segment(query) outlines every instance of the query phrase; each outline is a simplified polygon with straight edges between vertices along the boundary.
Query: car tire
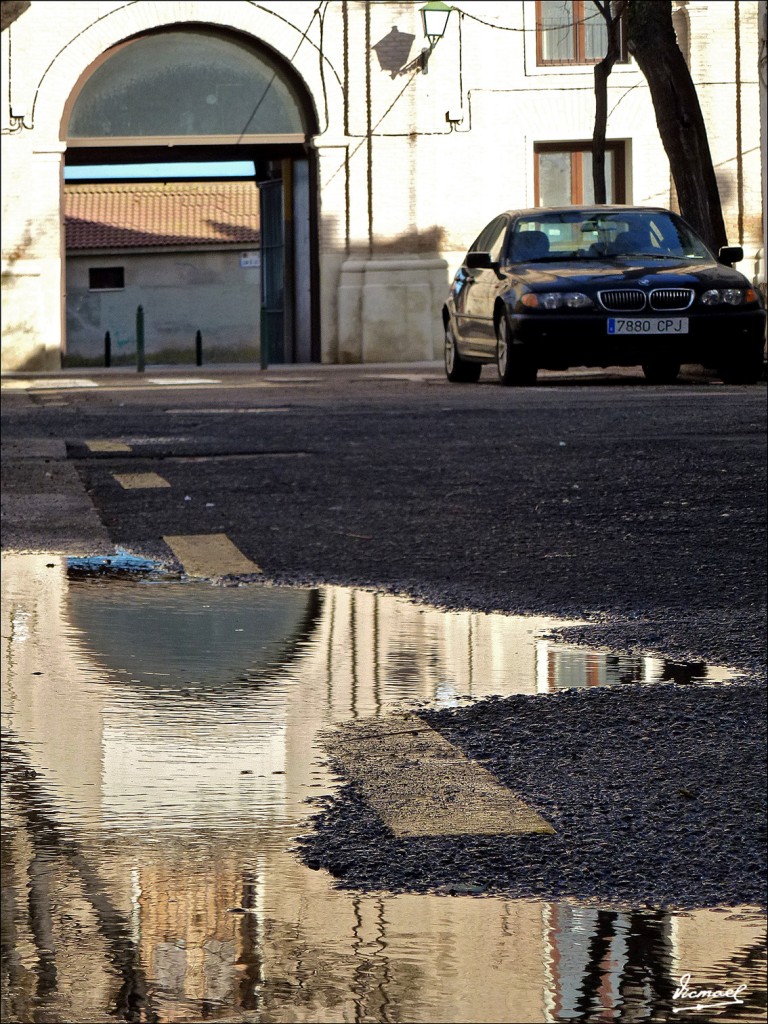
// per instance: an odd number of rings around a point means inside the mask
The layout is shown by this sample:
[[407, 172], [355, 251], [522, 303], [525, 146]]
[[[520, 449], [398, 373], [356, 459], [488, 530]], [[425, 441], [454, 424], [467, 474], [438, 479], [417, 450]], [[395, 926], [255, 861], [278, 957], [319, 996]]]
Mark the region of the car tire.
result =
[[475, 383], [479, 380], [483, 364], [468, 361], [461, 357], [458, 351], [456, 342], [450, 322], [445, 325], [445, 341], [444, 356], [446, 376], [449, 381], [455, 383]]
[[671, 384], [675, 383], [679, 375], [681, 367], [680, 363], [662, 360], [658, 360], [641, 365], [646, 381], [651, 384]]
[[498, 374], [501, 384], [505, 386], [529, 386], [535, 384], [538, 372], [538, 368], [532, 361], [528, 352], [521, 346], [514, 346], [511, 342], [511, 331], [507, 316], [501, 315], [497, 327], [497, 337], [496, 360]]
[[742, 354], [722, 364], [718, 369], [718, 373], [724, 383], [742, 385], [755, 384], [761, 379], [763, 372], [763, 345], [751, 352]]

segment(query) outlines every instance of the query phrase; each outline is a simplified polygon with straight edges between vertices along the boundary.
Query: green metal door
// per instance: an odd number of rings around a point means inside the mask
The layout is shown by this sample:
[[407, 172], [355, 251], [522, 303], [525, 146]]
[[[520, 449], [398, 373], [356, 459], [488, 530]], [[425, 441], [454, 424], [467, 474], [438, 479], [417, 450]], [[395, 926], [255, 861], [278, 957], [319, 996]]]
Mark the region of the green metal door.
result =
[[263, 368], [270, 364], [286, 362], [284, 339], [285, 297], [285, 249], [284, 226], [283, 185], [281, 180], [260, 182], [260, 218], [262, 286], [261, 325], [261, 364]]

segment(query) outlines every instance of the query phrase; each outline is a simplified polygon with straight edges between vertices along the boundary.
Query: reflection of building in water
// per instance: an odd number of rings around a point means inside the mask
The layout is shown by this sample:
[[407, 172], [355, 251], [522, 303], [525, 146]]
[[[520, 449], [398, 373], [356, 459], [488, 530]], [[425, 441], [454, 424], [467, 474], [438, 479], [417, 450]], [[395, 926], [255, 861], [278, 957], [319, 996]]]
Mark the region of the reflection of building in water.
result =
[[472, 612], [445, 612], [390, 595], [332, 587], [326, 588], [323, 612], [316, 634], [316, 649], [302, 660], [303, 666], [324, 667], [324, 684], [334, 718], [375, 716], [401, 699], [452, 701], [461, 696], [479, 698], [493, 694], [536, 693], [536, 640], [540, 633], [562, 624], [555, 618], [510, 616]]
[[759, 999], [764, 987], [765, 934], [763, 913], [753, 910], [745, 915], [737, 908], [676, 913], [654, 908], [613, 910], [563, 903], [546, 905], [544, 912], [547, 975], [546, 994], [547, 1020], [615, 1020], [619, 1007], [622, 1020], [668, 1019], [676, 1012], [674, 994], [683, 974], [690, 973], [696, 987], [714, 990], [735, 988], [741, 983]]
[[[61, 560], [42, 556], [3, 556], [3, 723], [15, 745], [19, 784], [12, 788], [6, 846], [16, 902], [9, 914], [21, 964], [34, 964], [16, 984], [66, 1018], [96, 1020], [140, 997], [164, 1019], [185, 1021], [252, 1011], [273, 1020], [546, 1020], [555, 1007], [579, 1007], [587, 996], [609, 1006], [636, 960], [632, 919], [605, 912], [522, 901], [418, 896], [355, 895], [332, 889], [327, 874], [302, 867], [289, 849], [309, 810], [304, 801], [331, 788], [314, 746], [317, 731], [355, 716], [383, 715], [401, 700], [439, 701], [623, 680], [628, 672], [648, 679], [648, 664], [568, 652], [539, 635], [553, 620], [436, 611], [392, 596], [337, 588], [272, 594], [280, 606], [260, 633], [253, 618], [255, 605], [270, 601], [270, 589], [154, 584], [68, 588]], [[740, 940], [715, 914], [698, 935], [689, 917], [664, 925], [669, 942], [657, 954], [659, 974], [713, 964]]]
[[672, 957], [669, 913], [647, 910], [642, 913], [623, 912], [566, 904], [557, 904], [548, 909], [549, 927], [550, 1011], [552, 1020], [589, 1019], [613, 1019], [613, 1012], [619, 1005], [628, 1019], [639, 1019], [669, 1003], [672, 991], [670, 972]]
[[242, 873], [242, 851], [219, 850], [215, 860], [200, 864], [172, 846], [169, 856], [160, 862], [143, 863], [136, 871], [136, 906], [140, 935], [141, 958], [147, 974], [163, 989], [165, 1003], [192, 1000], [201, 1004], [241, 1004], [237, 996], [246, 978], [255, 990], [262, 980], [259, 928], [261, 915], [257, 875]]
[[[141, 872], [141, 955], [145, 971], [163, 991], [156, 996], [162, 1019], [186, 1020], [192, 1006], [215, 1005], [261, 1010], [268, 1019], [302, 1022], [366, 1020], [475, 1020], [480, 991], [484, 1015], [491, 1020], [541, 1021], [545, 983], [543, 954], [543, 907], [537, 903], [412, 896], [358, 895], [331, 890], [324, 874], [308, 871], [283, 851], [269, 851], [243, 876], [240, 890], [227, 889], [198, 870], [191, 857], [179, 850], [170, 866], [154, 866]], [[228, 878], [238, 870], [238, 856], [222, 857]], [[221, 907], [239, 907], [249, 901], [255, 913], [233, 913]]]
[[723, 679], [723, 670], [700, 663], [679, 664], [651, 656], [628, 656], [607, 652], [568, 647], [545, 639], [538, 639], [536, 643], [536, 676], [538, 693], [549, 693], [564, 689], [627, 684], [645, 684], [664, 681], [683, 683], [715, 681]]

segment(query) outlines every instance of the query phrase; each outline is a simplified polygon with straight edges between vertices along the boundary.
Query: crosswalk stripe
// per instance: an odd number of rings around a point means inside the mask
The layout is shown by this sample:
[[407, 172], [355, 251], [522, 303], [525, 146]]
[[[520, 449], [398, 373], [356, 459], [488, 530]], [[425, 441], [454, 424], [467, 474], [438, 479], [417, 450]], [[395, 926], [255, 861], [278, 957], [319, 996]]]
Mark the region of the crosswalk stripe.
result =
[[207, 578], [227, 575], [254, 574], [262, 573], [262, 569], [243, 554], [225, 534], [206, 534], [202, 535], [171, 535], [163, 538], [183, 567], [188, 576]]

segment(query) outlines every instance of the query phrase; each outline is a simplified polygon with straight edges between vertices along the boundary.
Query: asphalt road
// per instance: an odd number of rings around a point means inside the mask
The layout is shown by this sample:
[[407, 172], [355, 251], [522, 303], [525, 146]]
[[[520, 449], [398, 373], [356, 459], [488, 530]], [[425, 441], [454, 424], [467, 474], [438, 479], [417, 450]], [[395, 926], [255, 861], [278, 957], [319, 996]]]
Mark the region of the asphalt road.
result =
[[[618, 647], [729, 664], [762, 676], [765, 665], [766, 523], [766, 386], [732, 387], [693, 373], [675, 387], [648, 387], [638, 372], [545, 374], [533, 389], [502, 389], [487, 368], [479, 385], [448, 385], [438, 365], [398, 367], [290, 367], [258, 371], [217, 368], [154, 370], [6, 379], [3, 403], [4, 546], [43, 547], [47, 541], [99, 548], [110, 542], [170, 559], [164, 535], [224, 533], [273, 580], [371, 585], [407, 593], [443, 606], [588, 617], [595, 625], [578, 633]], [[115, 473], [160, 474], [170, 488], [126, 490], [115, 480]], [[125, 452], [92, 451], [86, 441], [127, 441]]]
[[[293, 367], [262, 372], [225, 369], [93, 373], [84, 378], [8, 378], [3, 403], [3, 547], [79, 554], [106, 552], [115, 544], [178, 566], [164, 537], [223, 534], [273, 581], [366, 585], [407, 594], [437, 605], [579, 618], [588, 624], [567, 630], [567, 639], [622, 651], [731, 666], [742, 674], [736, 685], [623, 687], [489, 701], [454, 711], [420, 711], [420, 716], [554, 825], [556, 835], [395, 838], [351, 783], [320, 809], [298, 852], [309, 866], [326, 868], [345, 886], [364, 890], [498, 892], [551, 899], [565, 895], [641, 905], [735, 905], [765, 900], [766, 387], [729, 387], [700, 374], [687, 374], [677, 386], [649, 387], [636, 372], [543, 374], [538, 387], [502, 389], [490, 374], [477, 385], [448, 385], [439, 366], [403, 367]], [[126, 489], [117, 479], [154, 473], [166, 486]]]

